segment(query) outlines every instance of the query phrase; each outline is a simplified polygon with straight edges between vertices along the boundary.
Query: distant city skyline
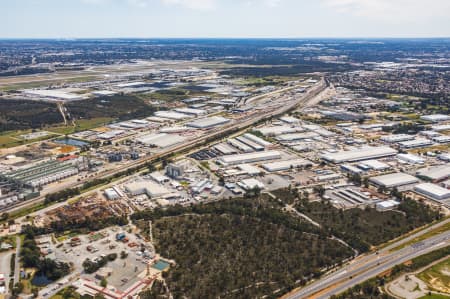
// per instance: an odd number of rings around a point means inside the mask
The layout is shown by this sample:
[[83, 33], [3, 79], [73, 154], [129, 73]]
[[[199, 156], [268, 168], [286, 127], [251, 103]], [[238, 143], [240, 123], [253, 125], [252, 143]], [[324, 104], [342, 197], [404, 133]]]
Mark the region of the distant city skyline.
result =
[[139, 38], [288, 38], [334, 37], [339, 38], [364, 37], [370, 38], [393, 37], [450, 37], [450, 0], [318, 0], [314, 1], [300, 0], [72, 0], [68, 1], [54, 0], [1, 0], [0, 9], [3, 13], [0, 19], [0, 38], [118, 38], [122, 37]]

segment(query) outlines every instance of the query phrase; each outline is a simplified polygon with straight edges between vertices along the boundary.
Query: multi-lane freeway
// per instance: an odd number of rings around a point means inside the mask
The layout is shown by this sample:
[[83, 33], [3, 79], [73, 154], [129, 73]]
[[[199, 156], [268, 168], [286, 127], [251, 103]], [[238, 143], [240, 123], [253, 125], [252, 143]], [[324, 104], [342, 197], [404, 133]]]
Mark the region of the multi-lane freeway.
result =
[[[326, 89], [327, 85], [326, 81], [322, 79], [302, 95], [297, 97], [293, 96], [277, 109], [267, 109], [256, 116], [240, 122], [233, 122], [227, 125], [210, 131], [200, 137], [177, 146], [173, 147], [150, 156], [143, 157], [137, 160], [110, 170], [100, 173], [93, 177], [87, 178], [90, 180], [100, 179], [110, 177], [115, 174], [138, 167], [143, 166], [147, 163], [152, 163], [171, 154], [186, 151], [200, 146], [209, 140], [212, 140], [225, 137], [228, 134], [247, 128], [254, 124], [266, 119], [283, 114], [301, 105], [306, 105], [318, 95]], [[2, 212], [13, 212], [39, 203], [44, 201], [45, 196], [41, 196], [31, 200], [27, 201], [0, 211]], [[65, 184], [62, 189], [81, 187], [85, 183], [86, 179], [79, 181], [75, 181], [69, 184]], [[283, 88], [265, 95], [268, 96], [285, 93], [299, 87], [293, 85], [293, 87]], [[56, 192], [60, 190], [52, 190]]]
[[358, 257], [349, 264], [334, 272], [300, 289], [298, 289], [283, 297], [283, 299], [297, 299], [306, 298], [323, 299], [342, 292], [350, 288], [390, 269], [397, 265], [410, 260], [416, 257], [440, 248], [445, 247], [450, 245], [450, 230], [433, 236], [424, 240], [398, 250], [391, 250], [398, 246], [406, 243], [412, 239], [424, 234], [437, 227], [450, 222], [450, 218], [425, 230], [419, 232], [397, 242], [393, 243], [389, 246], [384, 248], [380, 251]]

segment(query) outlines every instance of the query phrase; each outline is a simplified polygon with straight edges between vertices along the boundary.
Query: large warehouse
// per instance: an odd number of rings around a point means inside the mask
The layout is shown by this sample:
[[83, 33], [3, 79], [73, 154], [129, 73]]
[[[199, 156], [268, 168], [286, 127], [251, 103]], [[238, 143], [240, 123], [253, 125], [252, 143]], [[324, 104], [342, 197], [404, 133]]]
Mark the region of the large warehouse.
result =
[[151, 146], [163, 148], [169, 147], [183, 142], [187, 139], [184, 137], [179, 135], [173, 134], [159, 133], [161, 134], [149, 134], [139, 137], [136, 141], [147, 146]]
[[334, 153], [328, 153], [321, 156], [322, 159], [331, 162], [336, 163], [353, 162], [365, 160], [374, 159], [396, 155], [397, 151], [389, 147], [382, 146], [378, 147], [365, 147], [352, 150], [342, 151]]
[[276, 151], [263, 151], [261, 152], [249, 153], [243, 154], [231, 155], [220, 157], [218, 160], [219, 163], [225, 166], [241, 164], [248, 163], [252, 163], [262, 161], [279, 159], [282, 157], [281, 156], [280, 152]]
[[78, 174], [80, 169], [83, 168], [82, 158], [79, 158], [71, 160], [65, 161], [54, 160], [50, 160], [36, 164], [32, 166], [19, 169], [2, 175], [4, 177], [8, 180], [12, 181], [32, 187], [40, 187], [65, 178]]
[[446, 189], [435, 184], [429, 183], [425, 183], [414, 186], [414, 191], [431, 199], [437, 200], [441, 200], [450, 199], [450, 190]]
[[226, 118], [218, 116], [212, 116], [214, 117], [210, 117], [197, 120], [187, 123], [187, 126], [196, 128], [201, 129], [205, 129], [212, 128], [214, 127], [223, 125], [229, 122], [230, 122], [230, 120]]
[[288, 170], [292, 168], [296, 168], [312, 166], [312, 162], [309, 161], [304, 159], [294, 159], [292, 160], [282, 161], [264, 164], [262, 166], [265, 170], [269, 172], [284, 171]]
[[449, 178], [450, 178], [450, 164], [446, 164], [444, 165], [434, 166], [432, 167], [420, 169], [416, 174], [418, 176], [424, 179], [429, 180], [433, 182], [438, 182], [443, 181]]
[[403, 187], [401, 186], [411, 185], [419, 182], [419, 180], [415, 177], [411, 175], [404, 173], [393, 173], [391, 174], [383, 175], [370, 178], [370, 181], [375, 184], [379, 186], [382, 186], [388, 188]]
[[247, 133], [243, 135], [243, 136], [252, 141], [260, 145], [265, 147], [269, 147], [273, 144], [259, 137], [249, 133]]
[[132, 195], [135, 196], [143, 194], [147, 194], [150, 198], [160, 197], [162, 196], [170, 193], [170, 191], [163, 186], [154, 182], [150, 181], [136, 181], [138, 182], [133, 182], [125, 185], [125, 190]]

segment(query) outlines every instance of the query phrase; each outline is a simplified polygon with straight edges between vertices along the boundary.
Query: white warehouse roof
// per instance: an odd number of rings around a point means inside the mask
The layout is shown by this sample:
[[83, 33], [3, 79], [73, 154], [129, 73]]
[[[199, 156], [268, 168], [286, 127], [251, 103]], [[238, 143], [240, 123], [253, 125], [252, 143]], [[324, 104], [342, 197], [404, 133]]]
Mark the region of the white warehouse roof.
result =
[[372, 159], [396, 155], [397, 151], [389, 147], [381, 146], [379, 147], [364, 147], [352, 150], [342, 151], [334, 153], [328, 153], [321, 156], [322, 159], [335, 163], [351, 162]]
[[292, 160], [291, 160], [276, 162], [264, 164], [262, 166], [264, 169], [270, 172], [283, 171], [288, 170], [292, 167], [293, 168], [309, 166], [313, 165], [311, 164], [313, 163], [309, 161], [304, 159], [294, 159]]
[[234, 165], [239, 164], [250, 163], [267, 160], [273, 160], [282, 158], [280, 152], [276, 151], [264, 151], [260, 152], [251, 153], [232, 155], [224, 156], [219, 158], [219, 162], [225, 165]]
[[187, 126], [197, 128], [203, 129], [210, 128], [226, 124], [226, 123], [230, 122], [230, 120], [226, 118], [218, 116], [212, 116], [214, 117], [210, 117], [197, 120], [188, 123]]
[[404, 173], [393, 173], [391, 174], [383, 175], [370, 178], [371, 179], [369, 180], [378, 185], [388, 187], [386, 188], [391, 188], [418, 183], [419, 181], [417, 178], [411, 175]]
[[438, 200], [442, 200], [450, 198], [450, 190], [447, 189], [431, 183], [425, 183], [417, 185], [416, 185], [414, 189], [416, 192], [426, 196], [432, 199]]
[[419, 169], [417, 173], [418, 176], [427, 178], [434, 181], [439, 181], [444, 180], [450, 177], [450, 164], [447, 164], [443, 165], [435, 166], [428, 168]]

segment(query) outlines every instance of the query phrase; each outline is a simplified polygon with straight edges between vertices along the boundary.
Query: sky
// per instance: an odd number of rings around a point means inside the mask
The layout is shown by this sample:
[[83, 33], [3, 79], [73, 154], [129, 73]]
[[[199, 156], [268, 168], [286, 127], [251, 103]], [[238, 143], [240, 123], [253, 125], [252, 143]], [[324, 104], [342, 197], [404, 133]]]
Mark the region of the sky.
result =
[[0, 38], [113, 38], [117, 37], [156, 38], [189, 37], [216, 38], [279, 38], [340, 37], [450, 37], [450, 0], [0, 0]]

